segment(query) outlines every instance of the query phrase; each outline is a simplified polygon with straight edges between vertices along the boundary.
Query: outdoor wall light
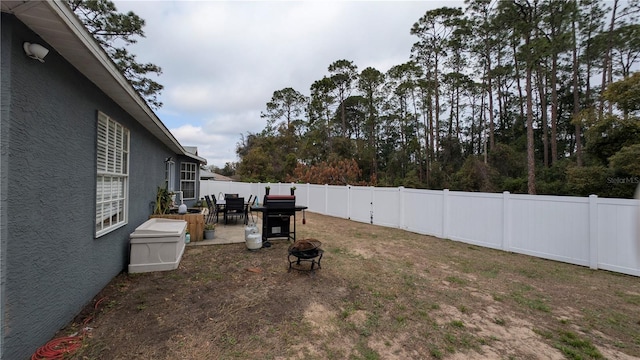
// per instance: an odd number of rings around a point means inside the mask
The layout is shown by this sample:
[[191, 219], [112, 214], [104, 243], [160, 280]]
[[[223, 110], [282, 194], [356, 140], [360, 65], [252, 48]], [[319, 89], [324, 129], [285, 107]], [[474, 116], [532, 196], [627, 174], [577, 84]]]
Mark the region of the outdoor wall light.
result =
[[42, 46], [38, 44], [26, 42], [23, 45], [23, 47], [25, 52], [30, 58], [35, 59], [43, 63], [44, 63], [44, 59], [48, 53], [50, 51], [49, 50]]

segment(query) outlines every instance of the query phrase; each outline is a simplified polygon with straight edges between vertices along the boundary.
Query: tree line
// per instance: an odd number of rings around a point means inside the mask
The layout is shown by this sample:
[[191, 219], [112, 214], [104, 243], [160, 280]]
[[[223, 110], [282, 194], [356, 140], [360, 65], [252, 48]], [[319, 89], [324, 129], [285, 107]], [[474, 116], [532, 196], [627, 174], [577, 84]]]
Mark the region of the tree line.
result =
[[417, 39], [410, 51], [410, 60], [383, 72], [371, 67], [360, 70], [352, 61], [341, 59], [330, 64], [326, 75], [309, 86], [310, 97], [291, 87], [275, 91], [262, 114], [267, 124], [261, 132], [244, 134], [237, 145], [238, 163], [226, 164], [244, 181], [293, 181], [334, 184], [353, 184], [494, 192], [509, 191], [516, 193], [617, 197], [632, 197], [640, 178], [640, 73], [635, 72], [640, 55], [640, 0], [619, 1], [569, 0], [516, 0], [510, 1], [468, 0], [464, 9], [444, 7], [427, 11], [408, 30]]

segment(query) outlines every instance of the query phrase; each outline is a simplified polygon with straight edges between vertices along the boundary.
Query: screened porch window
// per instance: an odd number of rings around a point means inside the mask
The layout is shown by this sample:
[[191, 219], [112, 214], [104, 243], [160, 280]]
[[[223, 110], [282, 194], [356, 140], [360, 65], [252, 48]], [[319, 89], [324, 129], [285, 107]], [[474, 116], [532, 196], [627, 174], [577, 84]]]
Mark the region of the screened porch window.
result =
[[98, 113], [97, 133], [97, 173], [96, 196], [96, 237], [103, 235], [127, 223], [128, 187], [129, 145], [130, 138], [129, 130], [102, 113]]
[[196, 176], [197, 164], [193, 163], [181, 163], [180, 182], [180, 189], [183, 193], [185, 199], [195, 199], [196, 195], [195, 194]]

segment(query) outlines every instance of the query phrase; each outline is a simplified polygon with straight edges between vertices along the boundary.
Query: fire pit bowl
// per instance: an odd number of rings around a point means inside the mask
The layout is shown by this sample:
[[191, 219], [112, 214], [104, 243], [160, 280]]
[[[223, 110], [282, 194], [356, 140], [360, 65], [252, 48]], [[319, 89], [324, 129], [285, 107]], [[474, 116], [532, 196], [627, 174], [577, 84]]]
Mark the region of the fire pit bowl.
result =
[[296, 240], [293, 244], [289, 246], [289, 252], [295, 252], [302, 253], [312, 251], [318, 249], [322, 244], [321, 242], [315, 239], [304, 239], [300, 240]]
[[[293, 268], [294, 269], [304, 271], [313, 271], [316, 265], [321, 268], [320, 262], [324, 252], [320, 247], [322, 243], [320, 241], [313, 239], [304, 239], [300, 240], [296, 240], [288, 249], [289, 271]], [[307, 262], [311, 263], [310, 269], [301, 268], [301, 262]], [[292, 267], [295, 263], [296, 267]]]
[[303, 259], [311, 259], [317, 257], [320, 253], [320, 249], [313, 249], [315, 250], [301, 251], [297, 251], [293, 250], [289, 252], [289, 254], [298, 258]]

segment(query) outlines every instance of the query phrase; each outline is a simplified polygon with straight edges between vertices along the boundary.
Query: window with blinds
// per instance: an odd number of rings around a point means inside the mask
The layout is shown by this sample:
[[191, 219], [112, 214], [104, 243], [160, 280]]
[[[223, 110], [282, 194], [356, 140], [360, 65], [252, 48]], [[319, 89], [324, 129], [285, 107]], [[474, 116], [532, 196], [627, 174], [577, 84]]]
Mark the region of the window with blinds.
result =
[[195, 199], [196, 195], [195, 194], [196, 174], [197, 164], [193, 163], [181, 163], [180, 182], [180, 189], [183, 193], [184, 199]]
[[129, 131], [103, 113], [99, 113], [97, 127], [97, 173], [96, 196], [96, 236], [102, 235], [127, 223], [129, 147]]

